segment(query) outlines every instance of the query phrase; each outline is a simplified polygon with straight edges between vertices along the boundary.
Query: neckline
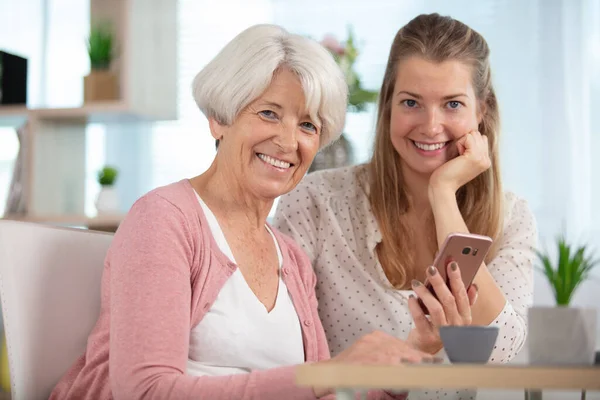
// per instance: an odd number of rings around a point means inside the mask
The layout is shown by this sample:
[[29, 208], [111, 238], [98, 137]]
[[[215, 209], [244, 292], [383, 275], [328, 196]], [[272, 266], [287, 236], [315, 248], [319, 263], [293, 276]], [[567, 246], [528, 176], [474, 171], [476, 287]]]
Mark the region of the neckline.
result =
[[[219, 221], [214, 213], [198, 193], [194, 189], [194, 193], [196, 198], [200, 204], [209, 225], [210, 231], [215, 241], [219, 240], [223, 245], [224, 249], [217, 243], [216, 243], [219, 248], [230, 261], [235, 264], [238, 264], [228, 241], [219, 222]], [[264, 226], [274, 243], [277, 257], [278, 270], [282, 270], [283, 258], [281, 247], [273, 231], [265, 221]], [[211, 226], [211, 225], [215, 227], [216, 233]], [[214, 237], [218, 235], [218, 239]]]
[[[189, 200], [192, 201], [194, 209], [198, 215], [201, 222], [201, 228], [203, 236], [208, 238], [212, 250], [219, 261], [224, 265], [228, 265], [237, 268], [237, 265], [228, 260], [227, 256], [220, 250], [210, 231], [206, 217], [200, 203], [195, 199], [196, 192], [189, 179], [183, 179], [181, 182], [185, 188]], [[266, 224], [273, 233], [279, 244], [280, 244], [283, 260], [282, 264], [284, 268], [292, 263], [290, 252], [291, 251], [284, 236], [267, 221]]]
[[211, 249], [222, 265], [226, 265], [230, 267], [231, 274], [229, 276], [233, 275], [236, 271], [240, 273], [241, 277], [244, 282], [247, 289], [254, 298], [257, 303], [267, 315], [271, 315], [276, 309], [280, 298], [280, 294], [282, 287], [281, 282], [285, 285], [284, 276], [282, 272], [283, 266], [287, 264], [290, 260], [286, 245], [286, 252], [280, 244], [283, 243], [277, 231], [273, 229], [266, 221], [265, 225], [271, 234], [276, 244], [276, 248], [280, 251], [282, 258], [279, 267], [279, 272], [278, 285], [275, 304], [269, 312], [265, 306], [257, 297], [248, 284], [236, 263], [229, 259], [229, 256], [222, 251], [211, 231], [208, 219], [200, 202], [203, 201], [192, 185], [189, 179], [185, 179], [181, 181], [186, 186], [187, 192], [194, 204], [194, 207], [201, 221], [201, 228], [204, 238], [208, 237]]

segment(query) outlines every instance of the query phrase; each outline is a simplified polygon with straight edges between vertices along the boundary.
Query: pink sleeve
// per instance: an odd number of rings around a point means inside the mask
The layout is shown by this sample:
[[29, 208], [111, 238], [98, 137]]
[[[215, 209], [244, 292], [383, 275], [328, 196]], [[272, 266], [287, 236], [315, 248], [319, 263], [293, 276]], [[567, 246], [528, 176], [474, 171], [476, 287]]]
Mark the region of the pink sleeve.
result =
[[111, 390], [115, 399], [215, 399], [315, 399], [311, 389], [297, 387], [294, 382], [295, 367], [284, 367], [241, 375], [217, 377], [196, 377], [185, 375], [191, 326], [191, 293], [190, 268], [194, 251], [194, 241], [186, 218], [178, 208], [157, 194], [150, 194], [137, 201], [116, 234], [108, 258], [110, 269], [110, 346], [109, 369]]

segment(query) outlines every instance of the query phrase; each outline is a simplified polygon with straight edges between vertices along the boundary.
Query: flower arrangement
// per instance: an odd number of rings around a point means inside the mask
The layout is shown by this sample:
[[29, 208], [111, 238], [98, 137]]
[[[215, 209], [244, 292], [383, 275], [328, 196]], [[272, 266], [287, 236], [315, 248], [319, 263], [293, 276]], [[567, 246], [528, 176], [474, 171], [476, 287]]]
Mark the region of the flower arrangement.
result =
[[364, 89], [360, 79], [354, 69], [354, 64], [359, 54], [356, 44], [352, 28], [348, 28], [348, 38], [343, 42], [338, 41], [336, 37], [332, 35], [327, 35], [322, 39], [321, 43], [333, 56], [335, 60], [344, 73], [348, 85], [349, 93], [348, 106], [353, 111], [363, 111], [368, 103], [376, 102], [378, 97], [378, 92]]

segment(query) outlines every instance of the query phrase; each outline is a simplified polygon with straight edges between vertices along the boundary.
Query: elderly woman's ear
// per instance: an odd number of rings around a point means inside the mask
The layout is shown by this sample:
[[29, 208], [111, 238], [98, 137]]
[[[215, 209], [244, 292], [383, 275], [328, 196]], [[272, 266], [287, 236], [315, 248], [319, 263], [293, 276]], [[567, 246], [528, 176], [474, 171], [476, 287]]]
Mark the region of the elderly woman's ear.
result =
[[221, 125], [215, 118], [212, 117], [208, 118], [209, 126], [209, 127], [211, 134], [215, 140], [215, 148], [218, 148], [219, 144], [223, 137], [223, 131], [225, 127], [225, 126]]

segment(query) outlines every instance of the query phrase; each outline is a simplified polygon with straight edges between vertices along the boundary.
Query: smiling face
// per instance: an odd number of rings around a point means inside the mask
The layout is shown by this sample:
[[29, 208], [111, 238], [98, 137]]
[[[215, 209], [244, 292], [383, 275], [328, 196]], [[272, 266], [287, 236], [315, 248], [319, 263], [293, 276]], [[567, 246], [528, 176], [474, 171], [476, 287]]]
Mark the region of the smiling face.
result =
[[319, 149], [321, 126], [320, 121], [314, 121], [308, 116], [303, 88], [297, 76], [286, 68], [275, 73], [270, 85], [263, 94], [256, 99], [239, 114], [234, 123], [228, 126], [220, 125], [211, 119], [211, 130], [215, 139], [221, 139], [217, 156], [221, 165], [225, 166], [235, 177], [242, 190], [249, 192], [260, 198], [273, 199], [292, 190], [304, 176]]
[[390, 132], [392, 143], [408, 170], [421, 174], [429, 175], [437, 168], [458, 155], [455, 141], [472, 130], [477, 130], [480, 118], [475, 93], [472, 85], [471, 68], [462, 62], [452, 60], [439, 63], [431, 62], [419, 57], [410, 57], [400, 63], [396, 77], [391, 107]]

